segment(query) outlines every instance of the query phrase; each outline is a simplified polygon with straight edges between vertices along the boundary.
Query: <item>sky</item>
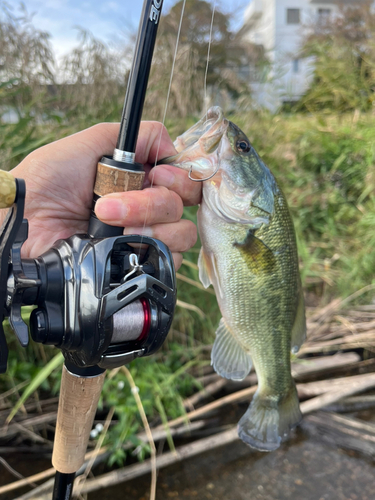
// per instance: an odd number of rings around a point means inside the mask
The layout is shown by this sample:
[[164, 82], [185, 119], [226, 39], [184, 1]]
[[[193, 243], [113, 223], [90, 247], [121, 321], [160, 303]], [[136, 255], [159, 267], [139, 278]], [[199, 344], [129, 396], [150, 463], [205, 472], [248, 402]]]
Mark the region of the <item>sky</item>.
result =
[[[143, 2], [142, 0], [22, 0], [29, 14], [33, 14], [33, 23], [36, 28], [50, 33], [55, 54], [59, 58], [77, 45], [77, 31], [74, 27], [79, 26], [92, 32], [96, 37], [108, 42], [114, 39], [126, 36], [131, 32], [136, 32], [140, 18]], [[231, 11], [235, 10], [235, 22], [238, 27], [241, 23], [243, 13], [250, 0], [231, 0]], [[171, 6], [175, 4], [177, 0], [164, 0], [163, 13], [167, 13]], [[211, 4], [221, 5], [225, 10], [226, 0], [209, 0]], [[15, 5], [19, 4], [15, 1], [11, 1], [15, 12], [17, 12]]]

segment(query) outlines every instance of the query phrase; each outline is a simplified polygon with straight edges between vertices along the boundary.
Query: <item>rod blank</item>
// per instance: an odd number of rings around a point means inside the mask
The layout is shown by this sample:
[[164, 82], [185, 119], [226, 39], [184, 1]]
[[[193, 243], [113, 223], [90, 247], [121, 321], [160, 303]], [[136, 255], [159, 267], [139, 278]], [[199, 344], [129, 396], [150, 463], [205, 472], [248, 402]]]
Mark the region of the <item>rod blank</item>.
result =
[[135, 151], [144, 103], [150, 70], [158, 27], [163, 3], [163, 0], [145, 0], [141, 17], [133, 60], [132, 67], [130, 73], [121, 122], [120, 130], [116, 147], [117, 150], [134, 153]]

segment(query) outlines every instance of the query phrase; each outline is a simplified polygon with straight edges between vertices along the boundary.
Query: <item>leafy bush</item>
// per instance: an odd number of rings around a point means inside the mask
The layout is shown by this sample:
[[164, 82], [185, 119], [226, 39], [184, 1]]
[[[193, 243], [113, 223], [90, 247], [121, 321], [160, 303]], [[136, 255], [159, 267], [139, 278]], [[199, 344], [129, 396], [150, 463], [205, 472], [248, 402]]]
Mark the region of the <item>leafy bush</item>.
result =
[[304, 45], [303, 54], [314, 58], [314, 77], [309, 89], [299, 104], [298, 108], [313, 111], [323, 111], [327, 113], [333, 110], [343, 112], [359, 109], [363, 111], [371, 109], [375, 100], [375, 45], [373, 36], [375, 24], [375, 14], [372, 8], [372, 2], [361, 2], [360, 5], [347, 5], [341, 9], [338, 16], [334, 18], [327, 18], [326, 22], [321, 22], [310, 27], [310, 33]]

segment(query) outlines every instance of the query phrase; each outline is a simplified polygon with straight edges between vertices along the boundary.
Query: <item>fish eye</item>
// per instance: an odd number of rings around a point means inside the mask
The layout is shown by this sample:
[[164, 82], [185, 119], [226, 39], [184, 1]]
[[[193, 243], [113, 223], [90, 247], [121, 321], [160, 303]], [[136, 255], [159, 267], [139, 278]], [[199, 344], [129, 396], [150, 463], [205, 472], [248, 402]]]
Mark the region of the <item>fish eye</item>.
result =
[[238, 152], [243, 153], [247, 153], [249, 152], [251, 148], [250, 143], [246, 140], [242, 139], [242, 140], [237, 141], [236, 146]]

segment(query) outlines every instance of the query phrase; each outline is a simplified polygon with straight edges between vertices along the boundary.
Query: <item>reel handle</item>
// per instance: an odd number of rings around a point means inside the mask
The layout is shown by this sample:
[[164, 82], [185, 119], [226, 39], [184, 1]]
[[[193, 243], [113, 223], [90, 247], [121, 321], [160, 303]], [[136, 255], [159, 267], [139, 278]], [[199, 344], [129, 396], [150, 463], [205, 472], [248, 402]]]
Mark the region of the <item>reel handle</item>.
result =
[[0, 170], [0, 208], [11, 208], [16, 198], [16, 180], [11, 173], [6, 171]]

